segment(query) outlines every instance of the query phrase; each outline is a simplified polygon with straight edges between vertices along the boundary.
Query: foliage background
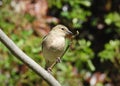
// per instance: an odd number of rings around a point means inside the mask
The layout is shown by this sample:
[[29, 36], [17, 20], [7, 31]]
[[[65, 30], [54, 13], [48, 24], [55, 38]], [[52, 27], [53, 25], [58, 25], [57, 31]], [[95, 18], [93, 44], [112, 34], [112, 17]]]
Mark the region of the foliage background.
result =
[[[63, 24], [70, 28], [74, 33], [78, 30], [80, 34], [76, 37], [71, 46], [69, 50], [62, 59], [62, 63], [58, 64], [53, 70], [53, 74], [62, 85], [63, 86], [120, 86], [120, 74], [119, 76], [120, 70], [120, 31], [120, 0], [98, 0], [100, 1], [94, 0], [4, 0], [0, 2], [0, 27], [20, 48], [39, 64], [44, 67], [45, 63], [44, 58], [43, 59], [40, 44], [41, 46], [42, 37], [48, 33], [51, 27], [52, 27], [59, 23]], [[48, 86], [46, 82], [45, 82], [40, 78], [24, 64], [14, 57], [4, 45], [0, 41], [0, 85], [3, 86]]]

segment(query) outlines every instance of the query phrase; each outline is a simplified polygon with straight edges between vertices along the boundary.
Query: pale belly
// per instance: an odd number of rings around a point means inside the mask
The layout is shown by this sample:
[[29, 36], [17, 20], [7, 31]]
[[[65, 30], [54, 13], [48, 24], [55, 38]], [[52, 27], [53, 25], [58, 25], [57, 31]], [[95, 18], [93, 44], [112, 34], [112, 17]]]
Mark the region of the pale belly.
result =
[[44, 45], [43, 50], [43, 55], [45, 58], [46, 59], [50, 61], [55, 61], [56, 59], [57, 58], [61, 56], [63, 54], [65, 46], [65, 39], [63, 38], [55, 38], [57, 39], [53, 39], [55, 40], [50, 43], [51, 44]]

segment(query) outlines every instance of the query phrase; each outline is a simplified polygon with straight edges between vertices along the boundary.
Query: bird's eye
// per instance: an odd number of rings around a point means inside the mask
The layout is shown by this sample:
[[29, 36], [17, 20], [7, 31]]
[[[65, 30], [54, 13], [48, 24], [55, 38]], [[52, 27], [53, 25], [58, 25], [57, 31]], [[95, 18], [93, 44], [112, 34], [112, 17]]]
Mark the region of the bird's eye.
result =
[[63, 30], [64, 30], [64, 28], [60, 28]]

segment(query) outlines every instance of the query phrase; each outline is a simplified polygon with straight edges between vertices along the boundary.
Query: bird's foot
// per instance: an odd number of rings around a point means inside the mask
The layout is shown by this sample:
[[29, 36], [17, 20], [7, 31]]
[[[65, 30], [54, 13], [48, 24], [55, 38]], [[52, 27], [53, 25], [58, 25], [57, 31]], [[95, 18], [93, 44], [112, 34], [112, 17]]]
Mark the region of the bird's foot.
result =
[[62, 62], [60, 57], [59, 56], [56, 60], [56, 63], [61, 63]]
[[50, 73], [52, 72], [52, 68], [50, 67], [46, 69], [48, 70], [47, 71]]

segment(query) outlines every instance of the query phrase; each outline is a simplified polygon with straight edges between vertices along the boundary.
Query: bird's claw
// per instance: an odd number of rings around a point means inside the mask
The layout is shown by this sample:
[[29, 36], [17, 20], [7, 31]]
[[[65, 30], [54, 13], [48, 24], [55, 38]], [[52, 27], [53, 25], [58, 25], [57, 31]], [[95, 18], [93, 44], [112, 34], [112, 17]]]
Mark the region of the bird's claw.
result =
[[47, 71], [50, 73], [52, 72], [52, 68], [50, 67], [46, 69], [48, 70]]

